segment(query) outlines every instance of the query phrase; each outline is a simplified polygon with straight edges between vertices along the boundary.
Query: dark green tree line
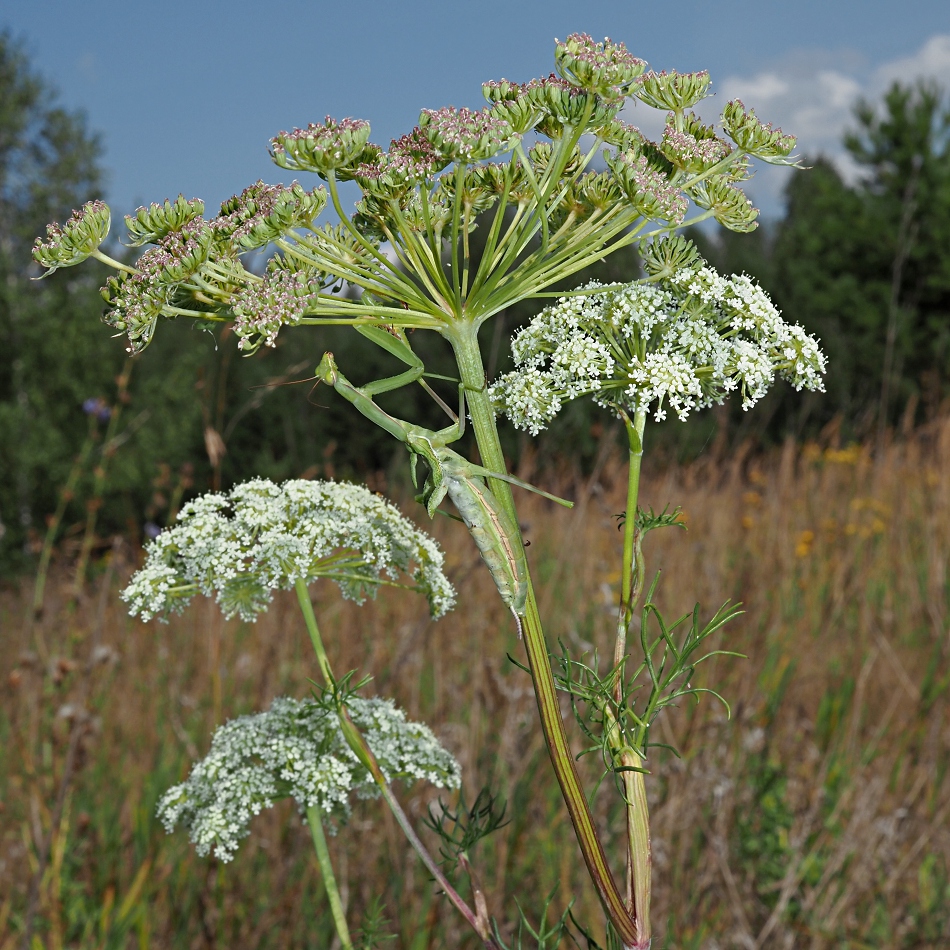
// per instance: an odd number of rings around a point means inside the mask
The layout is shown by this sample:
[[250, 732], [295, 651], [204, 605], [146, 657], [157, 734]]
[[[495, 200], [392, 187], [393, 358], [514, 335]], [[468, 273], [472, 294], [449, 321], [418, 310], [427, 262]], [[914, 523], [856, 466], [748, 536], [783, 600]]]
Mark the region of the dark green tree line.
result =
[[100, 144], [87, 129], [83, 117], [58, 107], [49, 89], [30, 69], [22, 49], [5, 33], [0, 38], [0, 445], [0, 514], [4, 551], [21, 548], [44, 507], [51, 511], [56, 481], [64, 476], [63, 463], [77, 447], [69, 432], [76, 424], [70, 412], [85, 396], [109, 382], [117, 354], [82, 325], [95, 304], [95, 275], [80, 275], [72, 280], [49, 282], [41, 288], [30, 285], [30, 248], [34, 236], [50, 220], [101, 190]]
[[[253, 472], [281, 477], [295, 476], [322, 458], [327, 441], [313, 438], [304, 389], [253, 389], [270, 381], [310, 375], [320, 353], [293, 352], [292, 334], [281, 351], [250, 361], [238, 359], [231, 342], [220, 343], [208, 334], [205, 346], [181, 345], [181, 335], [196, 332], [187, 326], [172, 327], [145, 360], [135, 360], [112, 455], [104, 444], [106, 423], [84, 413], [83, 405], [103, 416], [116, 397], [116, 380], [126, 363], [123, 348], [98, 320], [103, 304], [98, 289], [106, 275], [94, 266], [40, 280], [30, 254], [33, 241], [51, 220], [63, 220], [85, 201], [105, 194], [101, 144], [82, 113], [62, 109], [49, 85], [32, 70], [22, 46], [7, 33], [0, 33], [0, 447], [0, 573], [28, 564], [46, 530], [46, 522], [91, 431], [94, 442], [64, 515], [63, 530], [68, 538], [84, 521], [99, 464], [109, 463], [99, 520], [101, 531], [139, 531], [148, 518], [162, 524], [180, 467], [193, 463], [195, 488], [206, 488], [216, 481], [229, 482]], [[222, 456], [212, 434], [223, 440], [228, 451]], [[205, 446], [217, 451], [214, 467]]]
[[786, 315], [820, 337], [829, 361], [826, 393], [793, 402], [776, 391], [745, 427], [760, 434], [807, 433], [838, 417], [849, 436], [866, 437], [897, 423], [908, 409], [916, 422], [939, 411], [947, 393], [947, 371], [950, 366], [950, 106], [943, 92], [930, 83], [911, 86], [893, 85], [880, 103], [861, 102], [855, 110], [855, 128], [845, 136], [845, 146], [860, 170], [859, 181], [848, 183], [832, 163], [821, 156], [803, 161], [809, 168], [792, 176], [786, 194], [786, 215], [779, 223], [748, 235], [723, 235], [712, 251], [722, 268], [748, 271], [762, 281]]

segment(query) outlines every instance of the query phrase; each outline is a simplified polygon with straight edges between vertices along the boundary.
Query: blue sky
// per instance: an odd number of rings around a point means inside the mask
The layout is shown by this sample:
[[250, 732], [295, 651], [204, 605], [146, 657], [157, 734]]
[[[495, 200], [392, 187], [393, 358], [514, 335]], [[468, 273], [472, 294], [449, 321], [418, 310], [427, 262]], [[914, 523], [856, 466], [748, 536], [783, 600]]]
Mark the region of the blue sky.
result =
[[[246, 2], [95, 0], [85, 2], [9, 0], [0, 11], [0, 25], [22, 40], [35, 68], [59, 89], [61, 103], [87, 111], [91, 127], [102, 133], [113, 211], [124, 214], [137, 204], [183, 193], [204, 198], [211, 208], [259, 177], [276, 182], [288, 176], [269, 161], [266, 142], [275, 132], [334, 115], [369, 119], [381, 145], [412, 127], [422, 107], [483, 106], [480, 82], [504, 77], [521, 81], [551, 72], [553, 39], [579, 30], [620, 40], [657, 69], [711, 69], [716, 95], [707, 114], [735, 95], [800, 138], [801, 151], [840, 154], [839, 140], [857, 96], [877, 97], [894, 78], [933, 76], [950, 88], [950, 4], [945, 0], [800, 0], [796, 3], [752, 0], [634, 2], [559, 0], [479, 0], [463, 3], [404, 0], [400, 3], [273, 0], [268, 4]], [[777, 214], [786, 170], [767, 169], [749, 188], [766, 213]], [[642, 105], [627, 117], [648, 132], [654, 119]]]

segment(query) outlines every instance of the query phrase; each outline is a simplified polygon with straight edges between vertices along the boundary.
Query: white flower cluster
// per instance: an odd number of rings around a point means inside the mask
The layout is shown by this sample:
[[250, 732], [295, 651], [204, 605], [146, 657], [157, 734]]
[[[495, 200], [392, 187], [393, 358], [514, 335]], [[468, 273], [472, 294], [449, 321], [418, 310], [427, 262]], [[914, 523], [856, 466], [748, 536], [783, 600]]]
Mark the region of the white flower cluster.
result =
[[[225, 862], [232, 858], [240, 841], [248, 835], [250, 819], [282, 798], [293, 797], [302, 811], [315, 805], [333, 825], [349, 818], [349, 797], [354, 791], [359, 798], [373, 798], [380, 793], [371, 775], [346, 743], [332, 699], [301, 701], [278, 697], [267, 712], [239, 717], [216, 729], [208, 755], [194, 766], [186, 781], [170, 789], [161, 799], [156, 812], [169, 833], [180, 823], [186, 827], [198, 853], [205, 856], [213, 846], [216, 857]], [[351, 718], [369, 745], [387, 781], [425, 779], [438, 787], [459, 788], [461, 767], [425, 724], [412, 722], [390, 700], [349, 698], [346, 705]]]
[[641, 281], [597, 293], [597, 284], [587, 285], [591, 294], [561, 297], [516, 334], [511, 345], [517, 369], [496, 380], [490, 391], [497, 410], [507, 415], [515, 425], [535, 435], [551, 421], [565, 402], [590, 393], [598, 404], [630, 412], [652, 410], [657, 421], [663, 420], [669, 407], [684, 421], [691, 411], [719, 403], [733, 390], [741, 391], [744, 410], [752, 406], [765, 394], [777, 375], [797, 389], [823, 390], [825, 359], [816, 340], [799, 326], [786, 323], [765, 292], [747, 276], [723, 277], [701, 261], [695, 266], [681, 268], [664, 281]]
[[183, 508], [174, 526], [162, 532], [146, 549], [146, 561], [122, 594], [132, 612], [145, 620], [169, 610], [180, 610], [197, 593], [215, 595], [225, 615], [251, 620], [268, 605], [275, 589], [292, 587], [299, 578], [309, 583], [318, 578], [334, 579], [346, 596], [361, 603], [366, 595], [374, 596], [380, 585], [407, 573], [428, 599], [433, 616], [439, 617], [454, 605], [455, 592], [442, 570], [443, 554], [434, 540], [401, 515], [394, 505], [363, 487], [347, 483], [295, 480], [279, 485], [259, 478], [236, 486], [229, 492], [203, 495]]

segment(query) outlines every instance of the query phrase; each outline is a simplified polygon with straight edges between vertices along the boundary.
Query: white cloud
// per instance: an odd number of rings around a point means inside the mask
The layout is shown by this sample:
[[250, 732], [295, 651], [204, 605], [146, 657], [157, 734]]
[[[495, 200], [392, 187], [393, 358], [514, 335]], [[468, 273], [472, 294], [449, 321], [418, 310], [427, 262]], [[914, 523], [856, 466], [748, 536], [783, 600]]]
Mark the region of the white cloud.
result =
[[728, 80], [731, 84], [727, 91], [729, 99], [734, 98], [766, 103], [784, 97], [789, 91], [789, 84], [787, 80], [772, 72], [764, 72], [754, 77], [743, 79], [735, 78]]
[[911, 56], [883, 64], [874, 72], [879, 90], [883, 92], [893, 81], [912, 82], [918, 79], [933, 79], [945, 86], [950, 86], [950, 34], [932, 36], [924, 45], [919, 52]]
[[[728, 76], [716, 85], [716, 98], [705, 101], [700, 111], [709, 122], [726, 101], [738, 97], [763, 118], [798, 136], [797, 153], [806, 156], [825, 155], [833, 159], [846, 178], [853, 179], [860, 172], [841, 144], [843, 134], [853, 123], [853, 108], [860, 98], [876, 102], [893, 82], [912, 83], [921, 79], [934, 81], [950, 89], [950, 34], [934, 35], [913, 55], [873, 65], [851, 52], [838, 53], [827, 50], [800, 51], [782, 58], [768, 69], [750, 76]], [[747, 191], [768, 217], [780, 214], [783, 190], [794, 170], [762, 166]]]

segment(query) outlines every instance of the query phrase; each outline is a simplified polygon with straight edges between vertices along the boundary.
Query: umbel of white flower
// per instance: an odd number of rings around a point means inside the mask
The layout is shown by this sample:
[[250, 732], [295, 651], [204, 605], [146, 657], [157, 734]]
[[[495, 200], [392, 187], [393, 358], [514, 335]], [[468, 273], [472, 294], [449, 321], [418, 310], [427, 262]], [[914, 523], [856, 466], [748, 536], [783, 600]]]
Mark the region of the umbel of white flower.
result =
[[670, 408], [684, 421], [691, 411], [719, 403], [732, 391], [741, 391], [743, 409], [748, 409], [765, 394], [778, 375], [797, 389], [823, 390], [824, 357], [816, 340], [799, 326], [785, 322], [765, 292], [747, 276], [723, 277], [701, 259], [690, 243], [679, 238], [661, 242], [645, 260], [648, 278], [598, 291], [596, 282], [586, 286], [588, 293], [561, 297], [554, 306], [547, 307], [513, 338], [512, 351], [517, 369], [496, 380], [491, 390], [495, 406], [517, 426], [534, 434], [545, 428], [567, 401], [590, 393], [598, 404], [628, 412], [651, 411], [659, 422]]
[[[377, 797], [380, 792], [368, 770], [358, 759], [344, 739], [332, 697], [299, 701], [289, 698], [276, 698], [269, 711], [232, 720], [216, 730], [207, 756], [195, 765], [186, 781], [170, 789], [159, 802], [158, 815], [169, 833], [180, 823], [186, 827], [199, 855], [207, 854], [213, 847], [217, 858], [229, 862], [242, 839], [248, 835], [251, 819], [279, 799], [293, 797], [302, 811], [316, 806], [331, 828], [349, 817], [351, 793], [361, 798]], [[412, 722], [389, 700], [351, 697], [346, 703], [351, 718], [367, 742], [388, 782], [425, 780], [439, 787], [459, 788], [461, 767], [425, 724]]]
[[336, 581], [344, 595], [361, 603], [366, 595], [374, 596], [382, 583], [394, 583], [404, 574], [427, 596], [433, 616], [440, 616], [454, 605], [455, 593], [443, 570], [443, 554], [434, 540], [403, 517], [395, 506], [361, 486], [348, 483], [295, 480], [278, 485], [260, 478], [235, 486], [230, 492], [206, 494], [183, 507], [174, 526], [162, 532], [146, 549], [146, 561], [122, 594], [132, 613], [145, 619], [182, 608], [197, 593], [215, 595], [225, 615], [252, 620], [269, 605], [274, 589], [291, 588], [300, 578], [308, 584], [321, 577]]

